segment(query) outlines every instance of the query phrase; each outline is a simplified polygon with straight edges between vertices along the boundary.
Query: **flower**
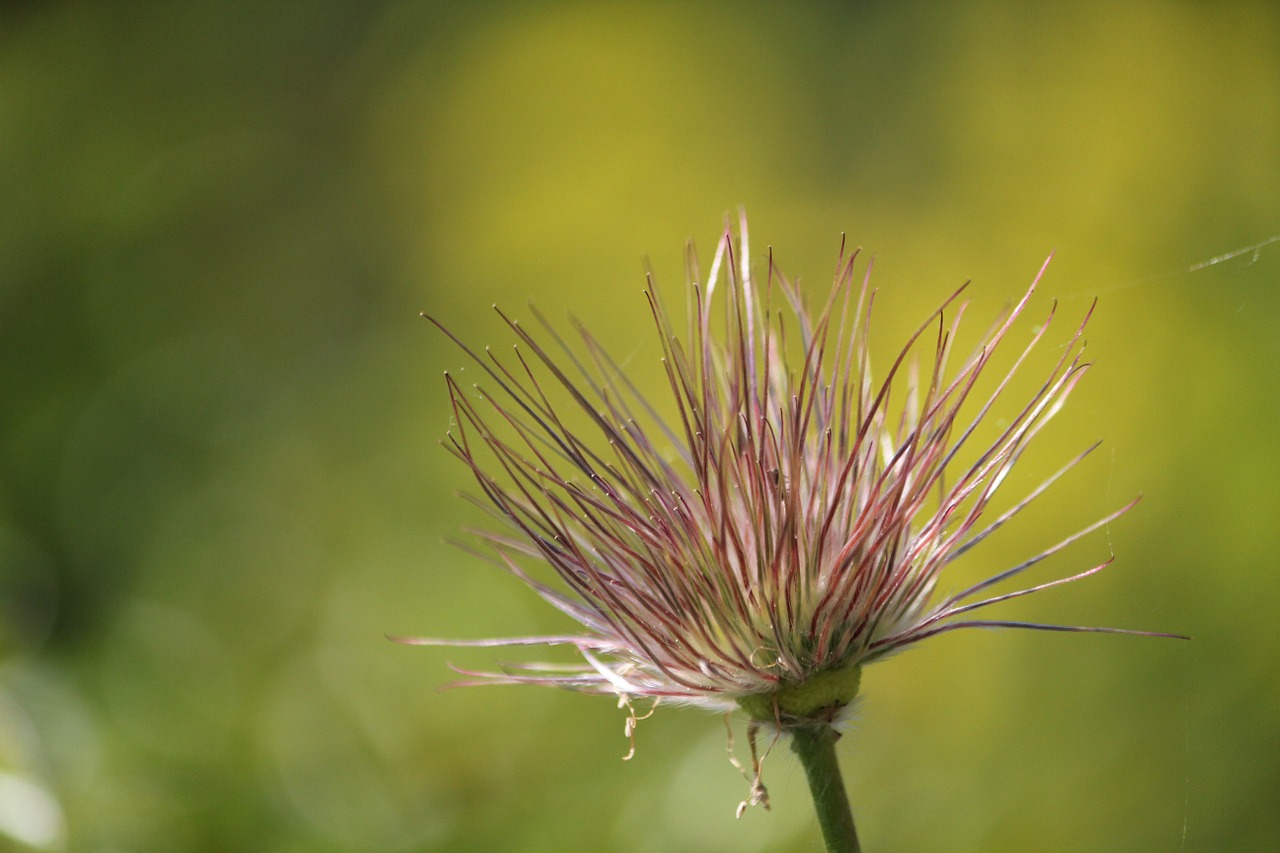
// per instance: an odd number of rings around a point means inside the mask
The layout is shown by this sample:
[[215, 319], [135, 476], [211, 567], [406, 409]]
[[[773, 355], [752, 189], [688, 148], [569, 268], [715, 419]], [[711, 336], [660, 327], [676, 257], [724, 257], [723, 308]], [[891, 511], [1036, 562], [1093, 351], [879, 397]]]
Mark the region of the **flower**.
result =
[[[997, 595], [992, 590], [1125, 512], [1133, 501], [1032, 557], [955, 593], [937, 594], [943, 570], [1014, 517], [1095, 448], [1090, 447], [994, 519], [988, 506], [1031, 441], [1060, 409], [1089, 366], [1082, 358], [1087, 311], [1041, 385], [1012, 416], [993, 426], [987, 418], [1051, 323], [1041, 324], [993, 387], [979, 392], [979, 381], [1030, 300], [1044, 267], [1022, 297], [954, 369], [956, 332], [965, 308], [959, 289], [923, 322], [879, 381], [872, 376], [868, 334], [875, 295], [842, 244], [834, 284], [816, 313], [769, 259], [764, 283], [750, 273], [747, 221], [742, 215], [737, 248], [727, 225], [704, 281], [690, 247], [689, 316], [682, 336], [653, 288], [647, 293], [672, 399], [667, 417], [643, 395], [594, 337], [575, 322], [582, 346], [577, 352], [534, 310], [550, 345], [498, 310], [518, 341], [512, 359], [478, 354], [434, 320], [486, 374], [474, 389], [445, 374], [456, 425], [446, 445], [470, 470], [500, 530], [481, 533], [488, 556], [582, 626], [579, 634], [460, 641], [402, 637], [402, 642], [477, 646], [566, 645], [576, 648], [581, 663], [509, 665], [499, 672], [466, 672], [476, 683], [535, 684], [616, 696], [626, 705], [643, 698], [716, 710], [744, 709], [755, 724], [787, 727], [838, 720], [857, 693], [861, 666], [938, 634], [966, 627], [1010, 627], [1062, 631], [1142, 632], [1029, 623], [978, 615], [988, 606], [1090, 576], [1110, 563]], [[929, 351], [922, 366], [911, 354], [918, 345]]]

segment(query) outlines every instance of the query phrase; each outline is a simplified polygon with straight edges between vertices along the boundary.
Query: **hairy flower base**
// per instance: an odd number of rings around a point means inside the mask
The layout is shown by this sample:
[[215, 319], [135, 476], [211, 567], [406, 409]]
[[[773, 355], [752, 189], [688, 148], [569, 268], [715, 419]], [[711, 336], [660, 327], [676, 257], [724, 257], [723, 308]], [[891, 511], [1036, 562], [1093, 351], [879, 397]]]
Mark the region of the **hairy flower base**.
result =
[[858, 694], [861, 676], [861, 666], [856, 665], [848, 668], [820, 672], [799, 683], [786, 686], [774, 692], [747, 696], [738, 699], [738, 704], [754, 722], [775, 724], [784, 729], [806, 724], [834, 722]]

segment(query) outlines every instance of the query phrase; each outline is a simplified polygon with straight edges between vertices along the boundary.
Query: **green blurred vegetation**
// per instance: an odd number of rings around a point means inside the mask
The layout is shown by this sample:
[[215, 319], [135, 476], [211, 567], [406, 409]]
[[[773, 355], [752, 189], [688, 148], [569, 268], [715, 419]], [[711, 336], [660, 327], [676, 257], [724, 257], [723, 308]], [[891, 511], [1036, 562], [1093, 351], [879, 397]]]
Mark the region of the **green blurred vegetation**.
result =
[[1098, 364], [1035, 454], [1045, 472], [1100, 436], [1105, 448], [1022, 522], [975, 555], [975, 573], [1013, 563], [1142, 491], [1141, 507], [1036, 577], [1119, 555], [1102, 577], [1007, 608], [1008, 615], [1193, 633], [1193, 644], [1114, 637], [973, 633], [943, 638], [866, 672], [861, 718], [840, 748], [868, 851], [1258, 851], [1280, 838], [1280, 664], [1276, 652], [1280, 387], [1280, 244], [1195, 272], [1196, 263], [1280, 233], [1280, 16], [1264, 3], [618, 4], [229, 3], [113, 4], [86, 2], [5, 4], [0, 38], [0, 849], [95, 851], [746, 851], [819, 849], [800, 773], [784, 749], [765, 764], [776, 809], [731, 816], [747, 785], [725, 761], [720, 720], [669, 709], [640, 725], [638, 757], [624, 765], [623, 716], [604, 700], [517, 688], [436, 693], [448, 660], [481, 667], [492, 654], [394, 647], [383, 632], [472, 637], [564, 630], [565, 625], [516, 583], [441, 542], [479, 517], [453, 496], [465, 474], [437, 445], [451, 418], [440, 373], [463, 359], [416, 314], [426, 308], [475, 343], [508, 344], [488, 306], [536, 300], [553, 318], [571, 307], [660, 394], [642, 295], [645, 252], [667, 288], [679, 287], [685, 238], [709, 253], [723, 214], [745, 203], [759, 257], [771, 244], [784, 270], [823, 285], [842, 231], [875, 254], [883, 338], [890, 343], [962, 280], [972, 276], [975, 330], [1057, 250], [1035, 313], [1057, 295], [1067, 328], [1100, 296], [1089, 347]]

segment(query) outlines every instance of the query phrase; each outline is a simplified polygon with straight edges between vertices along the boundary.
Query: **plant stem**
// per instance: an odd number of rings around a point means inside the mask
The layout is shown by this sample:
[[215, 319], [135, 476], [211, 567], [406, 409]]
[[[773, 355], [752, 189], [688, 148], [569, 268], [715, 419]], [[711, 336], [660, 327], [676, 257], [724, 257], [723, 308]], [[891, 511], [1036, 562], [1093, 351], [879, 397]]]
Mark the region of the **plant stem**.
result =
[[835, 745], [839, 735], [829, 724], [799, 725], [791, 729], [793, 751], [797, 754], [806, 774], [828, 853], [861, 853], [853, 816], [837, 759]]

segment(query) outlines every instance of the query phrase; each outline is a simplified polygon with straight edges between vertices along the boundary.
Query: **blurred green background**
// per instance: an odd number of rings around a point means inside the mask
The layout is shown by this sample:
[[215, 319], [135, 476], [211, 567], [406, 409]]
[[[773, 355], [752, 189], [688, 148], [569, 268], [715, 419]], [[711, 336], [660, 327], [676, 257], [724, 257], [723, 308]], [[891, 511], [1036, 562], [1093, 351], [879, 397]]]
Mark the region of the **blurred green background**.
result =
[[192, 3], [62, 2], [5, 4], [0, 26], [0, 849], [92, 851], [802, 851], [820, 848], [801, 774], [785, 748], [765, 764], [775, 810], [732, 817], [747, 785], [727, 763], [719, 718], [668, 709], [640, 725], [637, 758], [624, 765], [623, 715], [606, 700], [518, 687], [436, 693], [450, 662], [482, 668], [502, 652], [403, 648], [384, 632], [472, 637], [567, 630], [564, 621], [516, 582], [442, 542], [480, 516], [453, 495], [468, 477], [438, 445], [451, 420], [441, 373], [464, 359], [417, 314], [428, 309], [475, 344], [509, 344], [489, 305], [580, 315], [656, 395], [662, 393], [642, 292], [645, 255], [671, 293], [682, 283], [682, 242], [695, 238], [707, 259], [725, 213], [747, 206], [757, 261], [770, 244], [787, 272], [825, 288], [842, 231], [874, 255], [885, 347], [970, 276], [974, 333], [1058, 251], [1024, 331], [1059, 297], [1063, 339], [1096, 294], [1089, 353], [1098, 363], [1026, 465], [1029, 484], [1099, 436], [1104, 448], [1023, 520], [973, 555], [965, 572], [1006, 567], [1143, 491], [1138, 509], [1035, 574], [1038, 581], [1118, 554], [1114, 568], [1081, 584], [1006, 606], [1003, 616], [1193, 633], [1194, 642], [980, 631], [947, 635], [867, 672], [860, 717], [840, 749], [868, 851], [1259, 851], [1280, 835], [1280, 665], [1278, 654], [1280, 243], [1201, 270], [1197, 263], [1280, 234], [1280, 12], [1267, 3], [626, 4]]

